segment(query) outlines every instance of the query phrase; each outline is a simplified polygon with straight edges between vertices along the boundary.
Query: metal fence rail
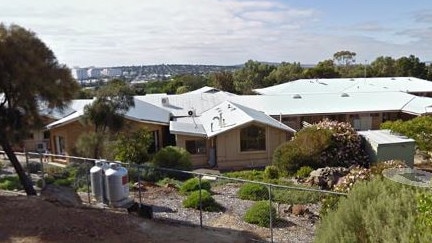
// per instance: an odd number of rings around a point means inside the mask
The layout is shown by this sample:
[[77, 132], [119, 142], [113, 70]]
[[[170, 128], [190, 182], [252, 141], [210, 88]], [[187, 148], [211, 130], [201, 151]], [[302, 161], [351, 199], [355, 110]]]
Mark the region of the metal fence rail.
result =
[[[153, 211], [153, 218], [157, 220], [168, 221], [184, 224], [198, 225], [202, 228], [230, 228], [250, 232], [257, 235], [257, 238], [251, 239], [269, 242], [309, 242], [313, 240], [314, 222], [318, 221], [319, 201], [327, 195], [345, 196], [345, 193], [341, 193], [296, 185], [280, 185], [269, 183], [228, 177], [220, 174], [215, 174], [176, 170], [165, 168], [159, 168], [143, 165], [120, 163], [129, 170], [130, 195], [136, 202], [151, 206]], [[72, 186], [80, 190], [85, 199], [84, 202], [91, 205], [97, 203], [90, 192], [90, 168], [95, 164], [95, 159], [48, 154], [34, 153], [16, 153], [16, 154], [30, 176], [38, 174], [43, 186], [46, 182], [45, 174], [54, 167], [61, 167], [66, 165], [54, 163], [52, 158], [60, 158], [67, 159], [70, 164], [78, 165], [78, 171]], [[221, 210], [214, 212], [204, 211], [203, 206], [203, 200], [201, 190], [199, 192], [199, 209], [184, 208], [183, 202], [189, 196], [179, 192], [178, 187], [173, 184], [177, 180], [166, 180], [165, 185], [157, 185], [149, 182], [149, 177], [164, 177], [168, 176], [185, 179], [194, 177], [199, 179], [199, 188], [202, 188], [204, 182], [209, 181], [211, 185], [210, 192], [216, 203], [222, 206]], [[238, 191], [246, 184], [259, 185], [266, 188], [259, 197], [268, 202], [268, 228], [246, 223], [244, 217], [247, 211], [254, 205], [256, 201], [240, 199]], [[303, 206], [303, 215], [293, 215], [293, 207], [296, 203], [300, 210]], [[315, 203], [307, 203], [295, 200], [311, 197]], [[38, 165], [36, 170], [32, 169], [32, 164]]]

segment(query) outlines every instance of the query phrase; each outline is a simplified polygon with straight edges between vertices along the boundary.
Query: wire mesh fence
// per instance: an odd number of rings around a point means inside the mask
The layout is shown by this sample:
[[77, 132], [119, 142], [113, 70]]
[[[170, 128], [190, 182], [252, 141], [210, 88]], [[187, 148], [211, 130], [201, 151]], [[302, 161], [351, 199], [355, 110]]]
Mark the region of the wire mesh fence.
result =
[[[140, 205], [147, 205], [152, 211], [153, 220], [157, 220], [197, 226], [204, 228], [221, 228], [249, 232], [252, 241], [275, 242], [309, 242], [313, 241], [315, 226], [319, 219], [320, 201], [330, 195], [335, 196], [343, 196], [343, 194], [295, 184], [290, 179], [265, 182], [230, 177], [217, 171], [210, 170], [192, 171], [185, 171], [154, 167], [149, 165], [125, 164], [119, 163], [128, 170], [128, 197]], [[28, 174], [39, 188], [51, 183], [74, 187], [82, 197], [84, 203], [91, 205], [100, 204], [93, 195], [91, 188], [91, 174], [90, 170], [95, 164], [95, 159], [35, 153], [16, 153]], [[68, 168], [65, 168], [66, 163], [57, 163], [53, 161], [67, 161]]]

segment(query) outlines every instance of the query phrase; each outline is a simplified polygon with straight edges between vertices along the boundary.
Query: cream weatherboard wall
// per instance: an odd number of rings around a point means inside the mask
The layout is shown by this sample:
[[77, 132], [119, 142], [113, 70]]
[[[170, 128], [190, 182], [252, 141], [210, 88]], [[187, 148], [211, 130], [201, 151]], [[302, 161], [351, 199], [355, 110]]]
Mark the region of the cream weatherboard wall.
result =
[[245, 152], [240, 150], [240, 132], [242, 127], [237, 128], [218, 135], [212, 138], [205, 138], [182, 135], [176, 135], [176, 145], [180, 147], [186, 148], [186, 141], [199, 140], [204, 140], [206, 143], [206, 149], [204, 153], [191, 154], [192, 163], [194, 168], [205, 167], [210, 167], [209, 162], [211, 154], [211, 149], [215, 147], [216, 153], [216, 162], [217, 168], [223, 170], [240, 169], [266, 166], [271, 164], [271, 162], [274, 150], [281, 144], [287, 141], [292, 135], [283, 130], [268, 126], [261, 126], [265, 128], [266, 134], [266, 149], [262, 151], [249, 151]]

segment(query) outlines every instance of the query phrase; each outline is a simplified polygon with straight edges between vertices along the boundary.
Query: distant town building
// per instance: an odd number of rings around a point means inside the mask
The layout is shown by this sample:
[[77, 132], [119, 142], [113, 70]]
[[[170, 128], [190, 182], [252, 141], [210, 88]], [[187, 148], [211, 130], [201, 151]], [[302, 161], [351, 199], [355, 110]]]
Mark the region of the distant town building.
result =
[[73, 68], [72, 71], [72, 76], [77, 80], [83, 80], [88, 79], [88, 75], [87, 68]]
[[102, 76], [113, 77], [120, 77], [122, 74], [122, 70], [118, 68], [104, 68], [103, 70], [102, 68], [101, 74]]
[[87, 71], [88, 77], [91, 78], [97, 78], [101, 77], [101, 69], [97, 68], [89, 68]]

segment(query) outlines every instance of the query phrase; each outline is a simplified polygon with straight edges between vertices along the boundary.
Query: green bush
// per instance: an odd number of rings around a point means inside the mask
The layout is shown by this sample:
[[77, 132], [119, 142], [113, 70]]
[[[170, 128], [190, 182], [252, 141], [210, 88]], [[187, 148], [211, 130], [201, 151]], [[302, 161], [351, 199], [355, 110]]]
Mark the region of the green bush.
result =
[[296, 173], [296, 177], [301, 178], [305, 178], [309, 177], [310, 174], [313, 170], [313, 168], [309, 166], [302, 166]]
[[246, 180], [261, 181], [264, 179], [264, 172], [259, 170], [244, 170], [240, 171], [236, 171], [228, 172], [224, 173], [225, 176], [232, 178], [237, 178]]
[[[191, 192], [196, 191], [200, 189], [200, 183], [199, 178], [192, 178], [184, 182], [180, 189], [180, 192], [184, 194], [187, 194]], [[210, 191], [211, 187], [210, 182], [207, 180], [201, 180], [201, 189], [203, 190]]]
[[244, 183], [240, 188], [237, 193], [237, 195], [240, 199], [247, 200], [259, 201], [262, 200], [268, 200], [269, 198], [269, 191], [267, 187], [261, 184], [251, 183]]
[[299, 190], [289, 190], [281, 188], [277, 188], [272, 190], [274, 196], [273, 197], [274, 202], [278, 202], [286, 204], [301, 204], [314, 203], [319, 202], [322, 197], [323, 197], [322, 194], [316, 192]]
[[288, 174], [293, 174], [302, 166], [311, 164], [311, 160], [310, 156], [301, 151], [293, 140], [286, 143], [284, 143], [277, 147], [274, 152], [272, 162], [278, 169], [280, 171], [286, 172]]
[[73, 180], [72, 180], [68, 178], [60, 178], [62, 179], [57, 179], [52, 183], [55, 185], [62, 186], [66, 186], [68, 187], [72, 185], [73, 184]]
[[[220, 211], [222, 208], [214, 199], [209, 192], [205, 190], [201, 190], [201, 198], [202, 208], [204, 211], [208, 211], [213, 212]], [[187, 208], [188, 208], [200, 209], [200, 191], [194, 191], [184, 200], [183, 201], [183, 206]]]
[[278, 179], [279, 177], [279, 171], [277, 167], [275, 166], [266, 166], [265, 170], [264, 171], [264, 178], [267, 179]]
[[5, 190], [22, 190], [23, 188], [19, 179], [17, 176], [8, 176], [0, 178], [0, 189]]
[[316, 233], [315, 242], [429, 242], [432, 238], [432, 231], [418, 231], [415, 225], [417, 214], [416, 192], [417, 188], [407, 186], [378, 177], [370, 181], [361, 182], [356, 184], [346, 198], [341, 198], [336, 211], [331, 211], [323, 217], [317, 229]]
[[423, 192], [418, 194], [416, 198], [417, 204], [418, 216], [416, 221], [416, 225], [418, 229], [418, 231], [427, 231], [432, 232], [432, 194], [429, 192]]
[[259, 201], [254, 204], [248, 209], [243, 218], [245, 222], [258, 225], [264, 227], [270, 227], [270, 216], [271, 214], [272, 221], [275, 222], [276, 220], [276, 210], [272, 205], [271, 208], [268, 201]]
[[[180, 147], [172, 146], [167, 146], [157, 152], [154, 156], [152, 162], [156, 167], [166, 168], [171, 169], [180, 170], [184, 170], [188, 171], [192, 169], [192, 163], [190, 158], [190, 154], [184, 149]], [[185, 173], [172, 171], [164, 171], [160, 170], [163, 172], [164, 177], [168, 177], [175, 178], [181, 180], [185, 179], [190, 178], [190, 175]]]

